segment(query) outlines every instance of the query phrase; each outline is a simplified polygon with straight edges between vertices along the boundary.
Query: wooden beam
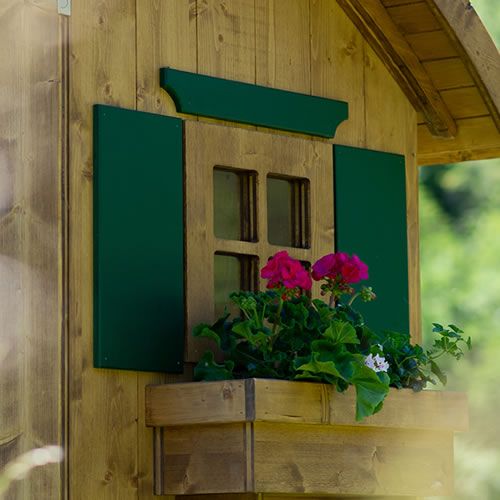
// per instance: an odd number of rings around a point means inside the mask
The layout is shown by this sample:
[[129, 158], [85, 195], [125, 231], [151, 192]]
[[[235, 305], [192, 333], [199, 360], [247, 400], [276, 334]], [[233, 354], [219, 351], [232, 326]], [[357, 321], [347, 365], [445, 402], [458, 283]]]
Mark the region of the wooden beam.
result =
[[500, 54], [483, 23], [468, 0], [425, 0], [428, 5], [440, 22], [455, 48], [460, 55], [470, 73], [482, 96], [497, 128], [500, 132]]
[[450, 140], [432, 137], [425, 125], [418, 125], [418, 165], [434, 165], [474, 160], [500, 158], [500, 135], [491, 116], [457, 120], [458, 130], [457, 136]]
[[362, 33], [399, 84], [417, 111], [422, 111], [429, 129], [434, 136], [447, 137], [453, 137], [456, 133], [456, 124], [444, 102], [418, 58], [391, 18], [380, 0], [336, 0]]

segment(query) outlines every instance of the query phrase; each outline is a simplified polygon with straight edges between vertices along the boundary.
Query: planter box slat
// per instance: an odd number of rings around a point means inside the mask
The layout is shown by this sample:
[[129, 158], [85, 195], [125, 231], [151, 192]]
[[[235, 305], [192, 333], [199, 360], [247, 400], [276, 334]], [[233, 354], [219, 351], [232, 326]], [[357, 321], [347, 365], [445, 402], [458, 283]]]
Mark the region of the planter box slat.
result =
[[354, 420], [355, 392], [350, 390], [340, 395], [330, 386], [321, 384], [258, 379], [189, 383], [147, 387], [147, 424], [157, 427], [155, 492], [179, 496], [232, 494], [236, 498], [250, 498], [247, 494], [323, 496], [354, 495], [365, 497], [386, 496], [442, 496], [451, 494], [453, 489], [453, 432], [468, 428], [466, 395], [458, 393], [427, 391], [417, 393], [407, 390], [391, 390], [381, 412], [360, 422]]
[[146, 425], [160, 427], [178, 425], [236, 422], [242, 422], [246, 421], [245, 381], [225, 381], [223, 382], [189, 383], [154, 385], [146, 387]]
[[[387, 429], [345, 429], [301, 424], [294, 426], [283, 424], [254, 423], [255, 439], [253, 461], [254, 465], [255, 491], [274, 493], [294, 493], [342, 495], [355, 493], [361, 495], [413, 495], [418, 496], [449, 495], [452, 491], [453, 451], [448, 437], [430, 430], [419, 434], [409, 431], [394, 431]], [[322, 463], [328, 465], [322, 468], [317, 465]]]
[[146, 394], [146, 425], [159, 427], [180, 425], [256, 421], [317, 424], [463, 431], [468, 430], [467, 396], [462, 393], [431, 391], [414, 392], [410, 390], [391, 389], [381, 412], [361, 422], [355, 421], [355, 391], [350, 389], [344, 393], [339, 393], [331, 386], [313, 383], [262, 379], [249, 379], [233, 381], [188, 383], [148, 386]]

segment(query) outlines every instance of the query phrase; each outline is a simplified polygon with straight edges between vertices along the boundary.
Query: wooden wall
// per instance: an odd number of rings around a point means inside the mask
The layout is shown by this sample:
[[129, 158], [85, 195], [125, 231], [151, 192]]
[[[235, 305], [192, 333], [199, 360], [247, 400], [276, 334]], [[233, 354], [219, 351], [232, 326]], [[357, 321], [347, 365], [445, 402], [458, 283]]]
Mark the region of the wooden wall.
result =
[[[68, 441], [68, 456], [64, 467], [42, 470], [21, 486], [14, 498], [61, 498], [69, 492], [72, 500], [152, 499], [152, 434], [144, 425], [144, 385], [168, 379], [165, 375], [93, 369], [92, 351], [92, 104], [101, 103], [175, 116], [173, 102], [159, 86], [158, 68], [165, 66], [349, 101], [351, 118], [339, 128], [335, 143], [406, 154], [407, 159], [408, 231], [410, 254], [410, 296], [412, 307], [412, 333], [419, 338], [419, 301], [416, 140], [417, 116], [399, 88], [334, 0], [74, 0], [70, 19], [58, 17], [53, 0], [2, 0], [0, 7], [0, 207], [0, 341], [10, 349], [0, 368], [0, 456], [2, 461], [33, 445]], [[68, 28], [69, 48], [64, 44]]]
[[70, 24], [71, 50], [69, 62], [70, 78], [69, 253], [70, 389], [70, 490], [74, 499], [152, 499], [152, 435], [144, 426], [144, 385], [164, 380], [164, 376], [94, 369], [92, 363], [92, 103], [105, 103], [143, 111], [175, 115], [175, 109], [170, 98], [159, 86], [158, 68], [165, 66], [349, 101], [351, 118], [339, 130], [334, 142], [406, 154], [408, 169], [408, 204], [413, 334], [419, 335], [418, 270], [416, 134], [416, 115], [397, 85], [334, 0], [88, 0], [74, 3]]
[[[0, 5], [0, 469], [8, 461], [25, 451], [42, 445], [63, 443], [64, 411], [63, 357], [64, 352], [63, 247], [64, 229], [62, 211], [64, 168], [63, 158], [64, 130], [63, 102], [65, 81], [62, 62], [64, 27], [64, 20], [57, 16], [55, 2], [48, 0], [27, 1], [1, 0]], [[62, 498], [64, 465], [52, 465], [36, 471], [26, 480], [12, 487], [6, 498], [19, 499], [44, 498], [54, 500]]]

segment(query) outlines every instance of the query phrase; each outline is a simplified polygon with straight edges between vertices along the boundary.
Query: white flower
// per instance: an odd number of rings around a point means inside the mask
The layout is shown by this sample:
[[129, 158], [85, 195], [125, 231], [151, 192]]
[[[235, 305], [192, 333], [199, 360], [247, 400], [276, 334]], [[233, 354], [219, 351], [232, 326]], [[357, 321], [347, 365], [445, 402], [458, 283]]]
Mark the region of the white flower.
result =
[[377, 355], [373, 356], [373, 354], [369, 354], [365, 359], [365, 365], [367, 366], [376, 372], [387, 372], [389, 368], [389, 364], [384, 357]]

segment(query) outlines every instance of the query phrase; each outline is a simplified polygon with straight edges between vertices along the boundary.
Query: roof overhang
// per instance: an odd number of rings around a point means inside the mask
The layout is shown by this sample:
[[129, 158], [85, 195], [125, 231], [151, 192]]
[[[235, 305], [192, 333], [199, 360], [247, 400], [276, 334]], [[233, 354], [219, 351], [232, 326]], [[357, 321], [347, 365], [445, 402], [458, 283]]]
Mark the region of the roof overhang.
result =
[[466, 0], [336, 0], [341, 6], [382, 60], [418, 112], [418, 156], [420, 165], [500, 157], [500, 54], [486, 29], [471, 4]]

